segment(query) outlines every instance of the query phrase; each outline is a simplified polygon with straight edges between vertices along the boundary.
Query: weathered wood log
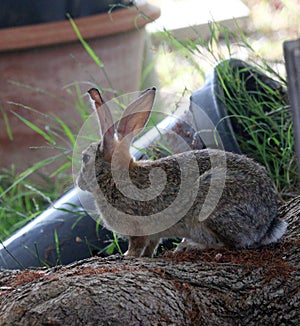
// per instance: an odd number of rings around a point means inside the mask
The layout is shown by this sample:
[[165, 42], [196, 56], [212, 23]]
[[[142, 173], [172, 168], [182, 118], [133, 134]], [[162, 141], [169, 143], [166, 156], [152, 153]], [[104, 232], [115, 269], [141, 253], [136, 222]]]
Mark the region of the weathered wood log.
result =
[[236, 250], [222, 249], [188, 253], [170, 254], [152, 259], [132, 259], [119, 256], [113, 256], [104, 259], [96, 258], [87, 259], [69, 265], [48, 269], [0, 272], [0, 325], [158, 325], [300, 325], [300, 272], [299, 268], [300, 256], [299, 241], [300, 221], [300, 196], [281, 206], [280, 214], [289, 224], [286, 236], [278, 243], [264, 248], [253, 250]]

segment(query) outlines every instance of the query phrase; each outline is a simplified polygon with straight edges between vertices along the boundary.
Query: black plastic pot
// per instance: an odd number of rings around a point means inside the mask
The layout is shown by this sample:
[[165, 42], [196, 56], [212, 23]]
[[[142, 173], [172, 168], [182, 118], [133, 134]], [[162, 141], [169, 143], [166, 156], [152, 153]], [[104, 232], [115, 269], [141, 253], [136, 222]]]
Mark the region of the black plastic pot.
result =
[[[113, 238], [111, 232], [101, 226], [97, 227], [96, 222], [88, 215], [82, 209], [78, 196], [79, 189], [73, 188], [55, 202], [54, 206], [49, 208], [36, 218], [14, 234], [3, 243], [5, 247], [0, 250], [0, 268], [11, 269], [17, 269], [50, 265], [65, 264], [94, 255], [109, 244], [108, 240]], [[123, 250], [126, 248], [125, 243], [120, 241]], [[90, 197], [91, 207], [94, 199]]]
[[[227, 151], [234, 152], [240, 154], [241, 152], [233, 131], [230, 119], [226, 119], [227, 111], [221, 99], [223, 96], [223, 92], [219, 80], [217, 69], [221, 68], [222, 65], [228, 65], [230, 63], [240, 66], [242, 62], [238, 60], [225, 61], [219, 64], [207, 77], [204, 85], [198, 90], [194, 92], [190, 98], [191, 104], [190, 109], [193, 115], [193, 119], [196, 126], [196, 130], [200, 131], [202, 130], [206, 130], [206, 135], [200, 134], [200, 138], [204, 139], [205, 146], [211, 148], [221, 148]], [[203, 119], [203, 111], [204, 111], [211, 121], [211, 125], [207, 125], [207, 119]], [[214, 137], [219, 134], [220, 141], [217, 144]], [[203, 109], [199, 111], [199, 107]]]
[[[267, 101], [270, 95], [268, 88], [279, 93], [284, 98], [286, 98], [286, 92], [280, 83], [269, 77], [258, 69], [241, 60], [235, 59], [231, 59], [223, 61], [216, 65], [212, 73], [206, 78], [205, 85], [191, 95], [191, 110], [197, 130], [202, 130], [209, 129], [203, 122], [203, 112], [198, 107], [200, 106], [211, 120], [211, 125], [215, 129], [203, 138], [200, 132], [200, 136], [204, 141], [206, 146], [212, 148], [221, 148], [225, 150], [241, 154], [242, 152], [236, 138], [237, 134], [245, 141], [248, 136], [247, 134], [238, 123], [236, 119], [229, 116], [226, 108], [227, 92], [231, 92], [230, 96], [233, 98], [239, 96], [236, 89], [229, 89], [233, 86], [225, 84], [227, 80], [226, 73], [239, 79], [239, 83], [244, 83], [242, 89], [259, 101]], [[240, 109], [242, 114], [247, 114], [248, 110], [247, 103], [244, 103]], [[216, 135], [219, 139], [217, 145], [215, 141]], [[226, 92], [224, 91], [223, 84], [226, 86]]]
[[55, 21], [60, 21], [66, 19], [66, 14], [69, 13], [74, 18], [82, 17], [109, 11], [112, 5], [117, 5], [121, 4], [128, 5], [131, 1], [121, 0], [107, 0], [103, 1], [95, 0], [56, 0], [52, 1], [44, 0], [16, 0], [12, 1], [8, 0], [2, 0], [0, 4], [0, 28], [6, 28], [16, 26], [30, 25]]

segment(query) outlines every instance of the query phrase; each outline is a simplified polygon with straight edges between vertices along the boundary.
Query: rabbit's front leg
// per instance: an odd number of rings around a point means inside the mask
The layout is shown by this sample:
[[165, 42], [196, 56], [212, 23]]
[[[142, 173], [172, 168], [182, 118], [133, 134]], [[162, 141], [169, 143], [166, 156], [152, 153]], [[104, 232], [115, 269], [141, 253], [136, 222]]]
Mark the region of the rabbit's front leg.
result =
[[146, 246], [143, 253], [142, 252], [142, 257], [152, 257], [159, 243], [160, 239], [161, 238], [157, 237], [153, 236], [155, 237], [150, 237]]
[[129, 239], [129, 244], [127, 252], [124, 254], [127, 256], [136, 257], [140, 257], [142, 254], [145, 248], [148, 241], [148, 237], [146, 236], [130, 236]]

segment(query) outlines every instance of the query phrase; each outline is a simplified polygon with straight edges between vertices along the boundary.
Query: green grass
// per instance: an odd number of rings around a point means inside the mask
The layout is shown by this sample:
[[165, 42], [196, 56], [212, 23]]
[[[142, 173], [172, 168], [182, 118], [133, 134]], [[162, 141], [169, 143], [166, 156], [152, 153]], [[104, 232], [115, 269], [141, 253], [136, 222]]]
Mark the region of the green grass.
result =
[[248, 67], [237, 70], [224, 64], [217, 72], [223, 91], [223, 95], [220, 99], [227, 109], [228, 115], [227, 119], [230, 119], [234, 129], [237, 140], [242, 151], [264, 165], [274, 182], [281, 197], [286, 199], [295, 196], [297, 190], [297, 179], [298, 173], [296, 159], [291, 115], [287, 101], [287, 95], [284, 90], [284, 86], [279, 83], [268, 85], [260, 78], [255, 75], [255, 69]]
[[3, 240], [13, 232], [41, 213], [51, 200], [49, 196], [53, 193], [54, 187], [51, 183], [48, 189], [44, 188], [40, 189], [26, 180], [16, 176], [13, 166], [10, 170], [4, 168], [0, 173], [0, 240]]

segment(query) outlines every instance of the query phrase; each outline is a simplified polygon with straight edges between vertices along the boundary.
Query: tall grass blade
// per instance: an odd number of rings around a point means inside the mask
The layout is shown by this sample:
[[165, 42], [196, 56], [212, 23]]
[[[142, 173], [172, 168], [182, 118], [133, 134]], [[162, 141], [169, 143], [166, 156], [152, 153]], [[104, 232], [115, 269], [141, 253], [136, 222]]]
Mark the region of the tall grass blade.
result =
[[56, 230], [54, 230], [54, 236], [55, 246], [57, 257], [57, 263], [62, 264], [61, 257], [61, 253], [59, 239], [58, 234]]
[[58, 154], [58, 155], [48, 158], [37, 163], [33, 166], [27, 169], [18, 176], [16, 181], [10, 186], [0, 194], [0, 199], [5, 195], [11, 190], [13, 189], [25, 179], [30, 175], [41, 168], [51, 163], [56, 160], [60, 157], [62, 156], [62, 154]]
[[51, 144], [54, 145], [56, 143], [54, 139], [50, 137], [47, 133], [42, 130], [36, 125], [23, 117], [15, 112], [12, 111], [12, 113], [16, 116], [29, 127], [40, 135]]
[[80, 31], [75, 22], [70, 15], [71, 14], [67, 14], [67, 18], [68, 18], [79, 40], [82, 44], [84, 48], [86, 51], [99, 67], [103, 68], [104, 65], [103, 64], [99, 57], [98, 57], [94, 51], [90, 46], [84, 39], [82, 36]]
[[3, 119], [5, 126], [6, 130], [9, 140], [13, 141], [13, 135], [12, 130], [10, 126], [9, 120], [6, 113], [5, 112], [2, 108], [3, 107], [0, 107], [3, 118]]
[[25, 268], [21, 262], [10, 252], [1, 240], [0, 239], [0, 244], [1, 244], [3, 248], [8, 254], [17, 264], [20, 268], [22, 270], [26, 269]]

